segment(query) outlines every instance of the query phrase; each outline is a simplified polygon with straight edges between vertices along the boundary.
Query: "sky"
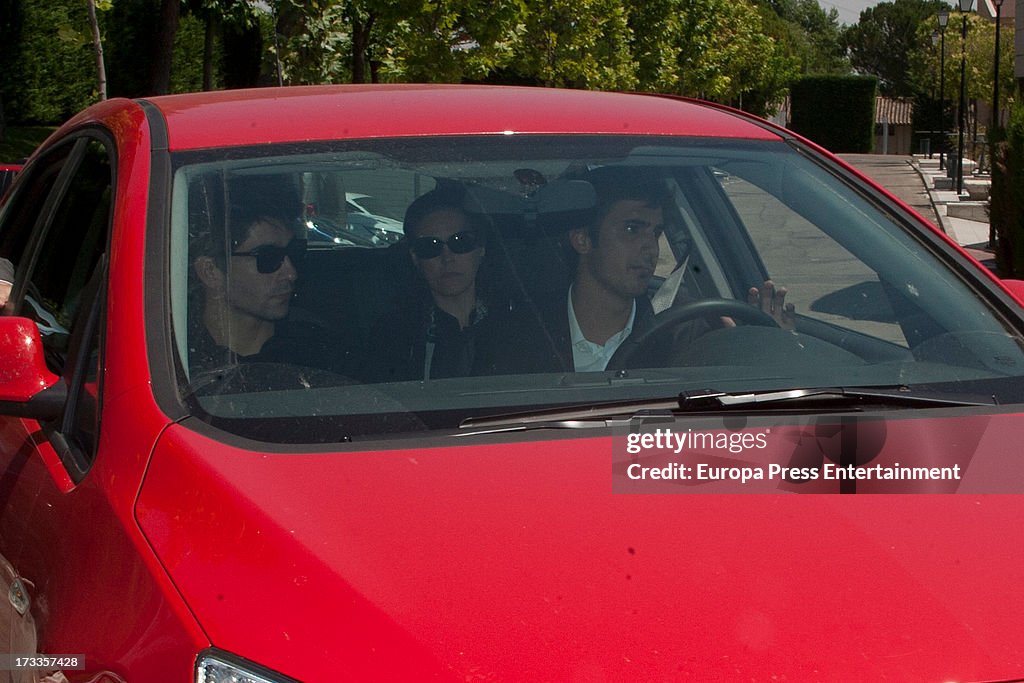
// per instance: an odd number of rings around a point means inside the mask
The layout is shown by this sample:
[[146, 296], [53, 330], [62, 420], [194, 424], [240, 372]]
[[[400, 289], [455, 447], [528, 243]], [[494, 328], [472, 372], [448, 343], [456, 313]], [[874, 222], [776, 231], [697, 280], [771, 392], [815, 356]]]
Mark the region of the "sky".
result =
[[878, 3], [879, 0], [818, 0], [821, 7], [827, 11], [834, 9], [838, 10], [840, 24], [852, 25], [858, 22], [861, 11]]

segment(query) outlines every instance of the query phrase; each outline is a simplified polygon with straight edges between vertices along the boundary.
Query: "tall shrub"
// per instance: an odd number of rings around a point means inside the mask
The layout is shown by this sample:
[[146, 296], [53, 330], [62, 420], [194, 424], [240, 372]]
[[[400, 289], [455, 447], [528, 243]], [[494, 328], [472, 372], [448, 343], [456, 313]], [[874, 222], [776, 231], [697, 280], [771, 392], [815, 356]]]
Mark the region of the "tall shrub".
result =
[[0, 0], [0, 62], [0, 94], [8, 124], [50, 124], [59, 123], [96, 100], [95, 86], [96, 82], [92, 43], [88, 33], [87, 3], [76, 0], [52, 0], [32, 2], [13, 2]]
[[870, 76], [811, 76], [800, 79], [791, 87], [791, 129], [833, 152], [864, 153], [871, 152], [874, 138], [874, 121], [877, 78]]
[[1002, 278], [1024, 278], [1024, 105], [1018, 103], [1011, 113], [1003, 139], [996, 146], [994, 154], [989, 208], [991, 235], [995, 240], [994, 248], [997, 270]]

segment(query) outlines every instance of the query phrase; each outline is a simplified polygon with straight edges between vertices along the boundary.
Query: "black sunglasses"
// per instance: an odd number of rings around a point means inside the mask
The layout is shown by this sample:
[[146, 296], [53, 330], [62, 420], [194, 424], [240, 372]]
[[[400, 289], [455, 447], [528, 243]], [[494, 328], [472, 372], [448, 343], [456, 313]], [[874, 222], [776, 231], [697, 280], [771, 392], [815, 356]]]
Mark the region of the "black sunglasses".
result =
[[285, 247], [269, 244], [259, 246], [247, 252], [232, 252], [231, 256], [246, 256], [255, 258], [257, 271], [262, 274], [269, 274], [277, 272], [283, 264], [285, 257], [289, 258], [294, 266], [298, 267], [305, 258], [307, 244], [306, 240], [293, 239]]
[[482, 246], [482, 241], [476, 231], [461, 231], [453, 234], [446, 240], [434, 237], [418, 237], [411, 241], [410, 248], [413, 254], [420, 259], [432, 259], [441, 255], [445, 246], [454, 254], [467, 254]]

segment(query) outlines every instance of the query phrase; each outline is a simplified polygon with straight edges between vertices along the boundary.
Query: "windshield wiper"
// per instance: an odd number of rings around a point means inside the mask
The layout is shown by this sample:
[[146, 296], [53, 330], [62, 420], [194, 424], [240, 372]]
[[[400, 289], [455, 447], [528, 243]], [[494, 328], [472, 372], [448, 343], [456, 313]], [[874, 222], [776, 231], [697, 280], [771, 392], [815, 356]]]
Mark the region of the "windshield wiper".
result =
[[670, 421], [675, 419], [675, 413], [679, 408], [679, 399], [651, 399], [583, 404], [523, 412], [466, 418], [459, 425], [459, 430], [468, 430], [456, 436], [464, 436], [509, 431], [519, 431], [549, 429], [580, 429], [610, 427], [628, 425], [633, 421], [654, 419]]
[[560, 429], [581, 429], [626, 426], [638, 421], [670, 421], [683, 414], [707, 413], [714, 414], [736, 410], [806, 410], [810, 408], [832, 411], [867, 410], [875, 408], [908, 409], [990, 406], [998, 404], [994, 397], [956, 395], [943, 392], [926, 392], [903, 385], [895, 386], [855, 388], [838, 387], [804, 388], [757, 392], [729, 393], [709, 389], [683, 392], [674, 398], [665, 398], [577, 405], [533, 411], [469, 418], [460, 423], [461, 436], [513, 431]]
[[836, 387], [806, 388], [740, 393], [732, 393], [709, 390], [683, 392], [679, 397], [679, 408], [684, 412], [711, 410], [717, 411], [758, 406], [772, 407], [781, 404], [791, 404], [814, 403], [823, 407], [860, 408], [872, 407], [895, 408], [927, 408], [989, 406], [998, 404], [994, 396], [960, 395], [943, 392], [923, 392], [906, 385], [881, 387]]

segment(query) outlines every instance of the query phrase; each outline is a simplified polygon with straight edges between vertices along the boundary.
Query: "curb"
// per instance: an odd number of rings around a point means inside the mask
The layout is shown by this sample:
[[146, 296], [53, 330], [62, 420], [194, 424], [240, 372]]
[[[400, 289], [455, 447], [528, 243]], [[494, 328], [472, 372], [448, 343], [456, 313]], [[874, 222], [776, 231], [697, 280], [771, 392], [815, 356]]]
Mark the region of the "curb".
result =
[[[907, 163], [914, 169], [921, 181], [929, 200], [930, 204], [938, 222], [937, 226], [946, 235], [952, 238], [954, 234], [951, 224], [945, 210], [946, 203], [941, 203], [936, 201], [934, 193], [929, 185], [930, 176], [926, 176], [921, 167], [919, 161], [915, 158], [911, 158]], [[939, 209], [940, 205], [944, 208], [941, 212]]]
[[[937, 192], [930, 184], [933, 176], [924, 172], [917, 158], [912, 158], [908, 162], [921, 179], [934, 213], [939, 221], [937, 226], [945, 235], [959, 244], [961, 248], [985, 267], [997, 275], [994, 253], [988, 246], [986, 242], [973, 244], [963, 243], [952, 222], [953, 216], [948, 215], [951, 202], [936, 199]], [[977, 221], [965, 216], [961, 219], [982, 224], [987, 224], [989, 220]]]

